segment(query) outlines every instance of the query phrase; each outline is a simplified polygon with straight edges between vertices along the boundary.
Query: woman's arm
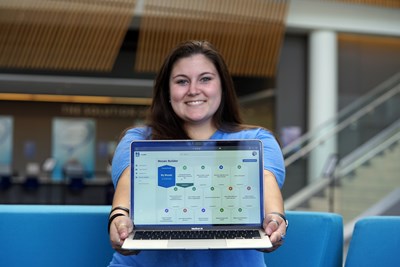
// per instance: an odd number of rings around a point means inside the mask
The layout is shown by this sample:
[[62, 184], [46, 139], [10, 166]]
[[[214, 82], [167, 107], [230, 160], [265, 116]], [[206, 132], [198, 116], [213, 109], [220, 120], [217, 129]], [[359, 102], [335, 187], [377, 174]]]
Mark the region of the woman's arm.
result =
[[267, 250], [267, 252], [273, 251], [281, 245], [283, 240], [282, 236], [286, 235], [286, 221], [280, 216], [278, 214], [284, 215], [284, 207], [282, 195], [279, 187], [275, 177], [272, 173], [267, 170], [264, 170], [264, 213], [265, 211], [264, 225], [263, 225], [266, 232], [274, 246], [272, 249]]
[[[128, 213], [120, 209], [116, 209], [110, 214], [110, 218], [115, 214], [121, 213], [127, 216], [119, 216], [114, 218], [110, 224], [110, 238], [113, 249], [124, 255], [128, 255], [137, 254], [139, 251], [130, 251], [121, 249], [123, 242], [129, 235], [133, 230], [133, 225]], [[119, 179], [115, 190], [112, 207], [112, 210], [117, 207], [121, 207], [130, 209], [130, 166], [124, 170]]]

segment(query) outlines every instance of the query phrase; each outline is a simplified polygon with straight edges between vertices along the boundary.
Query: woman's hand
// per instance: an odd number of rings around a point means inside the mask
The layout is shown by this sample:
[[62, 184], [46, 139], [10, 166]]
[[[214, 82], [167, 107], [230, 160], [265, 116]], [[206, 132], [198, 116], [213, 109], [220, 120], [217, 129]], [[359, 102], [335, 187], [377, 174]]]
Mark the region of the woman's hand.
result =
[[[132, 232], [134, 227], [131, 219], [129, 216], [129, 209], [126, 207], [130, 207], [130, 167], [127, 167], [121, 175], [117, 185], [115, 193], [114, 192], [113, 207], [114, 207], [109, 215], [112, 220], [109, 224], [109, 232], [112, 248], [118, 252], [123, 255], [135, 255], [139, 253], [139, 251], [125, 250], [121, 248], [124, 241]], [[118, 213], [122, 213], [122, 216], [119, 216]], [[116, 215], [117, 217], [111, 218]]]
[[110, 239], [112, 247], [115, 250], [121, 254], [126, 256], [129, 255], [137, 255], [140, 251], [122, 249], [121, 247], [124, 241], [129, 235], [133, 230], [133, 224], [131, 220], [128, 216], [118, 216], [111, 222], [110, 227]]
[[277, 249], [283, 244], [283, 240], [286, 234], [287, 227], [286, 220], [283, 214], [284, 210], [283, 200], [281, 192], [277, 182], [274, 175], [270, 172], [268, 170], [264, 170], [264, 201], [265, 217], [263, 223], [263, 227], [266, 233], [269, 237], [273, 246], [272, 248], [266, 249], [260, 251], [267, 252], [271, 252]]
[[260, 251], [265, 252], [273, 252], [283, 244], [286, 233], [287, 227], [287, 221], [285, 221], [282, 217], [278, 215], [273, 213], [268, 213], [264, 219], [263, 227], [266, 233], [270, 238], [273, 247], [268, 249], [262, 250]]

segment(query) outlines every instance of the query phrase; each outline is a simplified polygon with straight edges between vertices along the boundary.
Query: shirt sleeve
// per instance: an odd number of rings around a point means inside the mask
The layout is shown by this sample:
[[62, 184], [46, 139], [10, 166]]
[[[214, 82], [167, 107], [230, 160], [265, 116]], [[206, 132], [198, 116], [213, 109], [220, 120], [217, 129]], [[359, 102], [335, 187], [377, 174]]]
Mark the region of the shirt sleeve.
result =
[[281, 148], [276, 139], [272, 133], [264, 129], [260, 129], [257, 134], [257, 139], [259, 139], [263, 142], [264, 158], [264, 169], [269, 171], [274, 174], [275, 177], [280, 188], [283, 186], [285, 179], [285, 169], [284, 160]]
[[133, 140], [142, 140], [146, 139], [146, 128], [133, 128], [128, 130], [118, 144], [115, 151], [112, 161], [112, 166], [111, 170], [112, 180], [115, 188], [117, 184], [120, 177], [122, 173], [126, 168], [130, 166], [130, 145]]

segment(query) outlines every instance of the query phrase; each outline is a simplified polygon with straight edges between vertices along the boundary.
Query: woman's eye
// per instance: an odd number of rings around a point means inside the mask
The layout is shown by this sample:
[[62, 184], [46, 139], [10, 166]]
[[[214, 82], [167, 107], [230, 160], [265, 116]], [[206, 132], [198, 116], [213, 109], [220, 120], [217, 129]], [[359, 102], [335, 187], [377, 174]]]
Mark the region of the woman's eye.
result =
[[211, 77], [203, 77], [199, 80], [202, 82], [207, 82], [211, 80]]
[[178, 80], [177, 79], [176, 84], [181, 85], [185, 85], [189, 82], [187, 80], [181, 79], [182, 80]]

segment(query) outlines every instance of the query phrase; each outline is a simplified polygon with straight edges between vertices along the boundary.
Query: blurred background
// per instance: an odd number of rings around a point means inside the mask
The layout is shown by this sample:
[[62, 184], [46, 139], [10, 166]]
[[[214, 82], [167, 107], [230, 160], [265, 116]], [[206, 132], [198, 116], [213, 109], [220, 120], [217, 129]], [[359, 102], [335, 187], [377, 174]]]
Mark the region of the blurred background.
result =
[[286, 209], [335, 212], [343, 215], [345, 226], [345, 240], [349, 239], [355, 219], [366, 215], [379, 214], [400, 215], [400, 4], [398, 0], [198, 0], [76, 0], [72, 1], [28, 0], [0, 0], [0, 204], [79, 204], [102, 205], [111, 203], [113, 191], [110, 175], [110, 161], [121, 133], [126, 127], [142, 125], [151, 100], [153, 78], [167, 52], [178, 43], [190, 39], [203, 39], [214, 43], [224, 56], [233, 76], [246, 123], [261, 125], [273, 131], [282, 144], [288, 174], [283, 190]]

